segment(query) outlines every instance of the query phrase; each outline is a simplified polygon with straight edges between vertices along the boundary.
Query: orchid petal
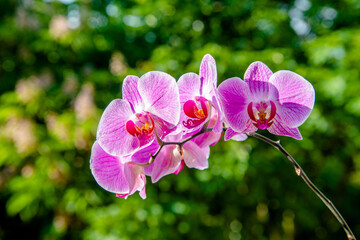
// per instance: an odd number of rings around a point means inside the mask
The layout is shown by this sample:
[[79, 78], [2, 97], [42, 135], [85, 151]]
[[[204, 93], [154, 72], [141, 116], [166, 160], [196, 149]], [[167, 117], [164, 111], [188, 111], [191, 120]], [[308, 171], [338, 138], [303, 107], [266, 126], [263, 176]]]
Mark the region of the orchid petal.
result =
[[139, 79], [137, 76], [129, 75], [124, 79], [122, 87], [122, 95], [123, 99], [128, 101], [133, 107], [133, 111], [138, 113], [142, 111], [144, 108], [144, 104], [142, 99], [138, 90], [138, 83]]
[[291, 128], [297, 127], [304, 123], [310, 114], [313, 108], [315, 99], [315, 92], [312, 84], [299, 75], [293, 72], [289, 71], [278, 71], [271, 77], [269, 81], [272, 86], [270, 90], [270, 96], [279, 103], [277, 106], [277, 112], [281, 118], [284, 123]]
[[261, 100], [267, 99], [268, 98], [269, 90], [269, 85], [268, 81], [272, 74], [272, 71], [263, 63], [259, 61], [252, 63], [248, 68], [245, 73], [244, 80], [249, 86], [250, 91], [256, 99]]
[[211, 145], [213, 146], [214, 145], [221, 139], [222, 133], [216, 133], [212, 131], [210, 132], [204, 133], [196, 137], [192, 140], [194, 142], [201, 148]]
[[152, 163], [153, 166], [151, 174], [151, 178], [153, 183], [157, 182], [160, 178], [166, 175], [174, 173], [178, 168], [181, 163], [181, 158], [180, 154], [176, 148], [177, 147], [171, 146], [164, 146], [163, 148], [157, 156], [153, 164]]
[[223, 131], [223, 123], [222, 125], [223, 114], [221, 108], [219, 104], [218, 99], [216, 96], [213, 96], [212, 101], [214, 107], [216, 111], [217, 117], [215, 125], [213, 129], [214, 132], [218, 133]]
[[279, 115], [276, 115], [271, 126], [266, 129], [271, 133], [276, 135], [280, 135], [292, 137], [298, 140], [302, 140], [302, 137], [298, 129], [299, 128], [291, 128], [285, 125], [280, 118]]
[[173, 173], [173, 174], [177, 174], [176, 175], [180, 173], [180, 172], [183, 168], [185, 164], [185, 163], [182, 159], [179, 166]]
[[199, 75], [201, 83], [200, 88], [200, 94], [203, 96], [209, 93], [214, 89], [216, 88], [217, 82], [217, 74], [216, 63], [214, 59], [210, 54], [206, 54], [203, 58], [200, 66]]
[[154, 142], [150, 145], [135, 152], [131, 157], [131, 162], [145, 164], [143, 163], [148, 163], [151, 158], [151, 155], [154, 155], [160, 146], [159, 145], [157, 142], [158, 141], [152, 141]]
[[135, 165], [131, 163], [127, 163], [124, 167], [124, 171], [126, 178], [128, 182], [129, 188], [129, 195], [133, 194], [135, 191], [140, 190], [140, 191], [145, 187], [146, 179], [144, 175], [144, 171], [143, 167]]
[[122, 163], [120, 157], [110, 155], [103, 150], [100, 146], [96, 140], [92, 148], [90, 160], [90, 168], [93, 175], [98, 184], [103, 188], [108, 191], [120, 194], [125, 194], [129, 193], [129, 186], [128, 181], [125, 175], [125, 167], [126, 163]]
[[177, 82], [179, 90], [179, 94], [181, 106], [187, 101], [190, 100], [194, 100], [196, 96], [200, 96], [200, 80], [198, 75], [194, 73], [186, 73], [181, 76]]
[[224, 136], [224, 140], [227, 141], [231, 139], [237, 141], [243, 141], [247, 139], [247, 135], [245, 134], [234, 131], [230, 126], [226, 131]]
[[130, 119], [133, 114], [130, 104], [125, 100], [120, 99], [116, 99], [111, 102], [106, 108], [103, 113], [101, 118], [99, 124], [97, 131], [97, 139], [101, 147], [108, 153], [112, 155], [121, 156], [129, 155], [135, 151], [140, 145], [139, 140], [135, 137], [128, 133], [125, 126], [127, 121]]
[[153, 119], [155, 124], [156, 132], [161, 139], [162, 139], [167, 135], [170, 133], [172, 133], [177, 130], [177, 126], [175, 126], [167, 122], [156, 116], [151, 114], [152, 119]]
[[254, 125], [254, 122], [249, 119], [247, 123], [246, 122], [246, 127], [242, 132], [246, 133], [253, 132], [257, 131], [258, 128]]
[[229, 125], [236, 131], [240, 132], [245, 129], [247, 123], [249, 118], [247, 111], [247, 107], [249, 102], [249, 92], [248, 85], [243, 81], [239, 78], [235, 77], [226, 80], [220, 84], [218, 88], [220, 100], [222, 106], [223, 112], [226, 118]]
[[179, 121], [180, 115], [180, 104], [178, 87], [174, 78], [168, 74], [163, 72], [153, 71], [145, 74], [139, 79], [138, 88], [140, 94], [145, 104], [145, 110], [157, 116], [167, 122], [176, 126]]
[[208, 160], [205, 153], [204, 152], [196, 143], [189, 141], [183, 145], [183, 153], [185, 164], [190, 168], [196, 168], [202, 170], [208, 168]]
[[146, 199], [146, 187], [145, 186], [146, 182], [146, 178], [144, 175], [144, 180], [145, 178], [144, 183], [144, 187], [141, 189], [139, 194], [142, 199]]

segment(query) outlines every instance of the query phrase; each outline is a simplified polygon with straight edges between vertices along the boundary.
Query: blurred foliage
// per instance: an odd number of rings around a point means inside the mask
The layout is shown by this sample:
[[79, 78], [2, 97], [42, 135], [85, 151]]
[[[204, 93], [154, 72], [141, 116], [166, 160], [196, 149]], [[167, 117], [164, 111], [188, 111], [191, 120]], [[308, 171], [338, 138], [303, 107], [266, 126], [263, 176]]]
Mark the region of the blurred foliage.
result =
[[90, 172], [88, 161], [98, 122], [103, 110], [112, 99], [121, 97], [121, 82], [129, 74], [139, 75], [152, 70], [166, 71], [177, 78], [187, 71], [197, 72], [203, 55], [210, 52], [217, 61], [219, 82], [234, 76], [242, 77], [248, 65], [255, 60], [263, 61], [274, 71], [288, 69], [299, 73], [314, 85], [316, 92], [315, 108], [307, 122], [299, 128], [305, 140], [299, 141], [280, 136], [283, 145], [299, 162], [318, 187], [333, 201], [358, 237], [360, 236], [360, 94], [359, 72], [360, 68], [360, 2], [355, 0], [325, 1], [296, 0], [283, 2], [275, 0], [240, 1], [140, 0], [103, 1], [99, 0], [8, 0], [0, 3], [0, 239], [75, 239], [290, 239], [345, 239], [345, 235], [336, 219], [296, 175], [293, 168], [281, 154], [271, 147], [252, 138], [242, 142], [222, 142], [211, 148], [210, 168], [203, 171], [185, 169], [178, 175], [166, 176], [155, 184], [147, 183], [147, 200], [142, 200], [137, 194], [125, 200], [120, 199], [98, 187]]

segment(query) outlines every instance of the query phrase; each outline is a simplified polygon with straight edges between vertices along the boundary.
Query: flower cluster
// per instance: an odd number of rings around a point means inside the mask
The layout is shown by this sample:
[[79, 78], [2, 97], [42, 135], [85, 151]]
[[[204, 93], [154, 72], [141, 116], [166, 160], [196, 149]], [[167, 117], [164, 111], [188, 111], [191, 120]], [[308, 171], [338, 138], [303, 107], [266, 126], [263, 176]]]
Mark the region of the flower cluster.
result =
[[298, 127], [309, 117], [314, 104], [315, 94], [312, 84], [297, 74], [290, 71], [279, 71], [274, 73], [264, 64], [260, 62], [253, 62], [246, 71], [244, 81], [236, 77], [225, 80], [217, 88], [217, 73], [215, 59], [207, 53], [202, 60], [198, 74], [192, 73], [186, 73], [177, 81], [167, 73], [154, 71], [145, 74], [139, 78], [135, 76], [127, 76], [124, 80], [122, 88], [122, 99], [115, 99], [106, 108], [100, 120], [97, 132], [97, 139], [92, 148], [90, 166], [92, 173], [98, 184], [106, 190], [114, 193], [119, 197], [126, 197], [139, 190], [141, 198], [146, 198], [145, 192], [146, 176], [150, 176], [152, 182], [156, 182], [162, 177], [169, 174], [178, 174], [185, 165], [190, 168], [204, 169], [208, 167], [209, 147], [217, 143], [225, 130], [224, 140], [231, 139], [241, 141], [247, 138], [246, 133], [251, 133], [261, 129], [267, 129], [270, 133], [292, 137], [296, 139], [302, 139]]

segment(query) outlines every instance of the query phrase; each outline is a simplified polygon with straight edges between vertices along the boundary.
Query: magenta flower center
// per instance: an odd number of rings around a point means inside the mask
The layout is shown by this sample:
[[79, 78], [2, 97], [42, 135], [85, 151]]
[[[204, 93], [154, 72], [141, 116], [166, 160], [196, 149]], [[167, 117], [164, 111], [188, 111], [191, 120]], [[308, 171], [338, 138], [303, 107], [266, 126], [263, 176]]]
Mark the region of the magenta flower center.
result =
[[255, 126], [260, 129], [266, 129], [272, 125], [273, 123], [272, 119], [273, 120], [276, 114], [276, 106], [274, 102], [272, 101], [262, 101], [254, 103], [252, 102], [248, 104], [247, 110], [250, 118]]
[[128, 120], [125, 125], [127, 132], [133, 136], [143, 139], [147, 139], [151, 137], [153, 134], [155, 125], [153, 120], [149, 114], [150, 113], [144, 112], [146, 113], [139, 113], [135, 114], [136, 118], [133, 122], [133, 120]]
[[195, 97], [195, 101], [193, 100], [189, 100], [185, 102], [183, 108], [185, 115], [192, 119], [190, 119], [186, 121], [183, 121], [183, 125], [187, 128], [193, 128], [199, 125], [205, 121], [208, 117], [209, 112], [211, 107], [209, 102], [206, 98], [199, 96], [201, 97]]

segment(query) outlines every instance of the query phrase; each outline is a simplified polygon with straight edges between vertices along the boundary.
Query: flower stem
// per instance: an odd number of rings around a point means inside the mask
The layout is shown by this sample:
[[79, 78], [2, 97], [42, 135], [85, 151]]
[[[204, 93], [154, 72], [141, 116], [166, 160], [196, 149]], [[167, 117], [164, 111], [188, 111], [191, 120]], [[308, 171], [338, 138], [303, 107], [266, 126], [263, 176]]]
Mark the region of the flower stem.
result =
[[146, 163], [132, 163], [138, 166], [146, 167], [151, 165], [154, 161], [157, 156], [161, 151], [164, 146], [169, 145], [177, 145], [181, 148], [187, 142], [202, 134], [213, 131], [212, 130], [212, 128], [203, 128], [202, 130], [191, 136], [187, 138], [182, 141], [178, 142], [166, 142], [160, 141], [162, 142], [157, 141], [162, 144], [159, 144], [159, 148], [157, 150], [153, 155], [151, 154], [150, 160]]
[[262, 135], [255, 133], [247, 133], [248, 136], [251, 136], [261, 140], [271, 145], [280, 151], [293, 165], [298, 176], [300, 176], [307, 185], [323, 202], [333, 214], [337, 219], [342, 226], [349, 240], [356, 240], [356, 239], [350, 228], [345, 220], [337, 209], [331, 201], [319, 190], [309, 178], [301, 167], [296, 161], [283, 147], [280, 143], [280, 141], [274, 141]]

